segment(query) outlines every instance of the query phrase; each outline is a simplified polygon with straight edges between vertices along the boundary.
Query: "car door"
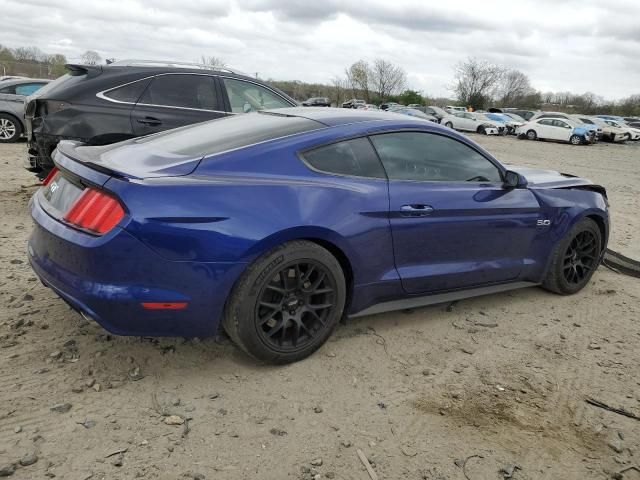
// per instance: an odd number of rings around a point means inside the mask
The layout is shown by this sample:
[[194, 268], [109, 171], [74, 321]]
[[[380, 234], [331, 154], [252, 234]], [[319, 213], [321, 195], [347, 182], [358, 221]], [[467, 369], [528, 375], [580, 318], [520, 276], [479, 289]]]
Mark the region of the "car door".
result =
[[217, 80], [214, 76], [203, 74], [162, 74], [153, 78], [131, 112], [131, 119], [132, 129], [135, 135], [139, 136], [222, 117], [226, 115], [222, 105], [216, 84]]
[[452, 122], [453, 124], [453, 128], [459, 130], [468, 130], [467, 125], [469, 120], [465, 118], [465, 113], [461, 112], [457, 112], [453, 114]]
[[566, 122], [562, 120], [555, 119], [552, 120], [553, 128], [553, 140], [569, 141], [572, 134], [573, 128]]
[[517, 279], [530, 255], [530, 245], [536, 233], [536, 224], [540, 214], [540, 207], [534, 195], [526, 188], [509, 189], [502, 187], [501, 168], [471, 146], [447, 135], [412, 131], [374, 134], [370, 138], [384, 166], [389, 180], [390, 216], [395, 263], [404, 289], [411, 295], [511, 281]]
[[544, 118], [546, 119], [541, 119], [536, 122], [535, 126], [535, 130], [538, 138], [547, 139], [554, 139], [554, 129], [552, 120]]

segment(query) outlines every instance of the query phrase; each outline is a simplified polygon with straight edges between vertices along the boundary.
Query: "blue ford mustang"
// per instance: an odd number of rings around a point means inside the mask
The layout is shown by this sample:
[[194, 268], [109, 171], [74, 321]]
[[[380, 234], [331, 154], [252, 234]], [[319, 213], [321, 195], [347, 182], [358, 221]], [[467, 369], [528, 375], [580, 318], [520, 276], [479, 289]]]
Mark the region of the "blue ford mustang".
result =
[[241, 348], [259, 360], [276, 363], [292, 362], [310, 354], [326, 340], [340, 318], [419, 306], [538, 284], [558, 294], [573, 294], [585, 286], [598, 265], [606, 245], [609, 227], [605, 189], [581, 178], [555, 172], [503, 166], [492, 155], [467, 138], [431, 122], [380, 112], [336, 109], [292, 108], [225, 118], [106, 146], [88, 147], [62, 141], [53, 157], [57, 167], [29, 203], [35, 226], [27, 248], [31, 265], [42, 281], [69, 304], [113, 333], [127, 335], [208, 336], [223, 328]]

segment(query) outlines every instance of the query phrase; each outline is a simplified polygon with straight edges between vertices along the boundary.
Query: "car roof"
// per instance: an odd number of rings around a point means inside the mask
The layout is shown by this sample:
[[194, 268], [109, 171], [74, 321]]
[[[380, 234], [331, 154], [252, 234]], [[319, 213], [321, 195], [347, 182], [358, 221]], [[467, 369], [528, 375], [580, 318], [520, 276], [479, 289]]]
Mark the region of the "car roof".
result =
[[[399, 121], [406, 122], [406, 115], [401, 119], [397, 118], [395, 114], [383, 111], [317, 107], [293, 107], [289, 108], [274, 109], [265, 111], [266, 113], [299, 117], [315, 121], [330, 127], [357, 123], [383, 121], [395, 122]], [[424, 125], [424, 120], [414, 120], [420, 125]]]

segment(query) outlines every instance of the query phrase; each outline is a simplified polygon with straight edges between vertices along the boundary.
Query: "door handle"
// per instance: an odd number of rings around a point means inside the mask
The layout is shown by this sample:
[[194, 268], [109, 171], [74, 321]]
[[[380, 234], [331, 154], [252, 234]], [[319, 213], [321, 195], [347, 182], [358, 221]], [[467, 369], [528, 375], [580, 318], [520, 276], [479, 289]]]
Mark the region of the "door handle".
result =
[[162, 123], [159, 119], [152, 117], [145, 117], [141, 119], [137, 119], [138, 123], [150, 126], [157, 126], [162, 124]]
[[402, 216], [411, 217], [415, 217], [426, 216], [432, 213], [434, 210], [432, 206], [421, 204], [410, 204], [401, 206], [400, 211]]

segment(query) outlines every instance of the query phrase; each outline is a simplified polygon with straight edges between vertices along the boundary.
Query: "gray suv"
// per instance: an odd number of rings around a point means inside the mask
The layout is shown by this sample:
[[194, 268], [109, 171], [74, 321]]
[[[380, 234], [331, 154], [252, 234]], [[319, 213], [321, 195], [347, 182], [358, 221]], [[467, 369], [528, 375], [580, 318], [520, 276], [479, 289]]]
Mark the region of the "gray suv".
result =
[[19, 78], [0, 81], [0, 143], [15, 142], [21, 137], [24, 131], [24, 104], [25, 98], [38, 90], [50, 81], [46, 79], [39, 79]]

